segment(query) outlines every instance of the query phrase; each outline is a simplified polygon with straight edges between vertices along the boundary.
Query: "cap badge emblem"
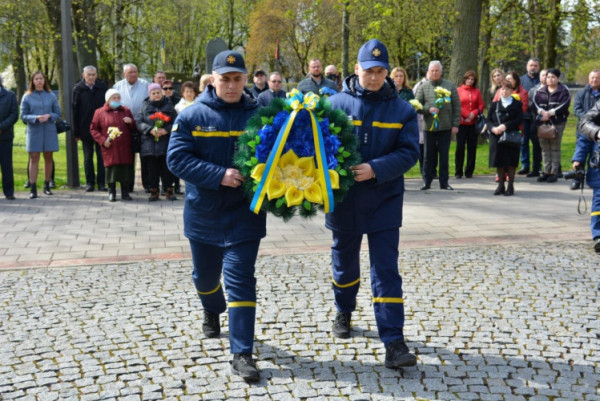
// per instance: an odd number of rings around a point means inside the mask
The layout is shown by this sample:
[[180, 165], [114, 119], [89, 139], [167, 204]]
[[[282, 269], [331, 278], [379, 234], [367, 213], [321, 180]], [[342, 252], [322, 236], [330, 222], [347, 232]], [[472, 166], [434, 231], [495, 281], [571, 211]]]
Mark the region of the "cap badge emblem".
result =
[[226, 60], [229, 64], [234, 64], [236, 61], [235, 57], [233, 55], [229, 55]]
[[376, 57], [379, 57], [381, 55], [381, 51], [377, 48], [376, 48], [372, 51], [372, 55]]

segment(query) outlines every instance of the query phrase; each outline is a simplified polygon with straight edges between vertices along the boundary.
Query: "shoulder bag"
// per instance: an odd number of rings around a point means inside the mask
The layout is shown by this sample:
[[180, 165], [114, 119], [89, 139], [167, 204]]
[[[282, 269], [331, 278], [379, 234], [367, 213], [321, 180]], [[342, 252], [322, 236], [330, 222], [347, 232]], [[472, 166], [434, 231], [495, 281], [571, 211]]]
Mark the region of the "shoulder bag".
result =
[[547, 122], [549, 123], [543, 123], [537, 127], [537, 137], [540, 138], [553, 140], [551, 139], [556, 139], [557, 133], [555, 126], [553, 125], [551, 121]]
[[[517, 148], [521, 146], [521, 133], [519, 130], [513, 131], [509, 131], [507, 130], [502, 133], [498, 140], [498, 143], [508, 147]], [[499, 114], [496, 108], [496, 113], [499, 123], [501, 122]]]
[[60, 119], [55, 122], [56, 129], [58, 134], [66, 132], [70, 130], [71, 128], [67, 121], [63, 119]]

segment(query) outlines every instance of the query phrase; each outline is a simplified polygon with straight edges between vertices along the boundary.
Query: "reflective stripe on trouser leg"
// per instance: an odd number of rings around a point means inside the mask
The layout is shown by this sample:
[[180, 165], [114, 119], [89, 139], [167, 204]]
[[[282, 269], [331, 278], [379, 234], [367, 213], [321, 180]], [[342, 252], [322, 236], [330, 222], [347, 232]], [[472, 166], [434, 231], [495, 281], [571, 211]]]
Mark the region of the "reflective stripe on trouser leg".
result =
[[403, 339], [404, 311], [402, 284], [402, 279], [398, 270], [398, 261], [399, 229], [393, 229], [369, 234], [368, 235], [369, 250], [371, 269], [371, 281], [374, 311], [380, 338], [386, 346], [394, 340]]
[[224, 282], [228, 297], [229, 319], [229, 336], [231, 353], [253, 353], [253, 347], [256, 307], [256, 280], [254, 276], [256, 259], [260, 240], [251, 240], [224, 248], [223, 267]]
[[332, 255], [332, 286], [334, 293], [336, 307], [339, 312], [348, 313], [353, 312], [356, 307], [356, 296], [358, 292], [360, 284], [360, 262], [359, 255], [362, 238], [362, 234], [348, 234], [335, 231], [332, 231], [333, 236]]
[[591, 223], [591, 228], [592, 238], [600, 237], [600, 188], [593, 188], [593, 194], [591, 210], [592, 210]]
[[223, 313], [226, 309], [225, 299], [221, 283], [223, 249], [219, 247], [189, 240], [190, 244], [194, 268], [192, 274], [192, 276], [197, 293], [205, 310], [217, 314]]

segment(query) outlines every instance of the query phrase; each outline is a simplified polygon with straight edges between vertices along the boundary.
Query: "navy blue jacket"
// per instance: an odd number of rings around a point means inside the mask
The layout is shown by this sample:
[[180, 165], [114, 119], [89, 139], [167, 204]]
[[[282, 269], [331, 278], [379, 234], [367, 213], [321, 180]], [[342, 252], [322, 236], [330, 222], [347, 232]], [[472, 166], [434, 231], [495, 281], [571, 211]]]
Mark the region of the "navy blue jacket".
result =
[[258, 98], [257, 96], [257, 101], [259, 105], [264, 107], [269, 105], [270, 102], [275, 98], [286, 98], [286, 93], [284, 90], [280, 90], [277, 92], [273, 92], [272, 90], [268, 90], [259, 94]]
[[17, 102], [15, 94], [11, 91], [9, 91], [2, 87], [0, 87], [0, 141], [9, 141], [14, 139], [14, 124], [18, 121], [19, 114]]
[[[536, 74], [534, 78], [530, 77], [527, 73], [520, 77], [521, 86], [528, 92], [534, 87], [540, 83], [539, 73]], [[527, 112], [523, 114], [523, 118], [526, 119], [531, 119], [532, 117], [531, 110], [530, 112], [529, 108]], [[530, 99], [530, 102], [533, 102], [533, 99]]]
[[[578, 123], [584, 115], [589, 111], [600, 98], [600, 92], [599, 90], [595, 97], [592, 93], [591, 86], [587, 83], [586, 86], [576, 94], [574, 101], [573, 108], [574, 114], [578, 119]], [[581, 133], [578, 126], [576, 132], [577, 138]]]
[[[597, 135], [600, 130], [600, 102], [597, 102], [580, 120], [578, 127], [582, 134], [577, 138], [576, 149], [572, 159], [574, 161], [584, 162], [591, 151], [598, 151], [600, 147], [598, 142]], [[586, 181], [588, 185], [594, 188], [600, 188], [600, 168], [589, 168], [589, 162], [586, 176]]]
[[350, 233], [368, 233], [401, 227], [404, 186], [404, 173], [414, 166], [419, 156], [419, 135], [416, 112], [409, 103], [399, 98], [393, 81], [388, 77], [382, 89], [377, 92], [369, 92], [359, 86], [357, 76], [353, 74], [345, 79], [342, 92], [329, 98], [333, 109], [342, 109], [352, 120], [354, 131], [359, 140], [359, 148], [363, 162], [369, 163], [377, 178], [362, 182], [356, 182], [350, 189], [344, 201], [335, 206], [334, 212], [326, 215], [326, 226], [330, 229]]
[[254, 114], [258, 107], [256, 101], [244, 95], [239, 103], [226, 103], [216, 96], [213, 86], [209, 85], [196, 102], [183, 110], [176, 120], [172, 129], [167, 158], [167, 163], [171, 172], [186, 181], [186, 197], [184, 211], [184, 234], [191, 240], [214, 245], [224, 246], [261, 238], [266, 235], [266, 216], [263, 211], [257, 215], [250, 211], [250, 206], [241, 188], [235, 188], [219, 185], [228, 168], [233, 168], [233, 156], [238, 137], [243, 131], [249, 118]]

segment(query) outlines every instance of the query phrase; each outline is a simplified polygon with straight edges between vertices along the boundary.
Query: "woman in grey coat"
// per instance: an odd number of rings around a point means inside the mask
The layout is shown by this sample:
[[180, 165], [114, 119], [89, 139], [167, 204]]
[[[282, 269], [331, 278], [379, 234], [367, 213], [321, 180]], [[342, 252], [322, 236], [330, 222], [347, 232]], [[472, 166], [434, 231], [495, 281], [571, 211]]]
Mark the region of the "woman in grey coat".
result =
[[51, 91], [48, 83], [42, 72], [38, 71], [32, 74], [27, 92], [21, 102], [21, 118], [26, 125], [26, 149], [30, 156], [29, 171], [29, 179], [31, 183], [30, 195], [31, 199], [37, 198], [37, 180], [40, 156], [43, 152], [44, 160], [44, 193], [51, 196], [50, 182], [53, 162], [52, 153], [58, 151], [58, 138], [55, 123], [61, 116], [61, 111], [56, 97]]

